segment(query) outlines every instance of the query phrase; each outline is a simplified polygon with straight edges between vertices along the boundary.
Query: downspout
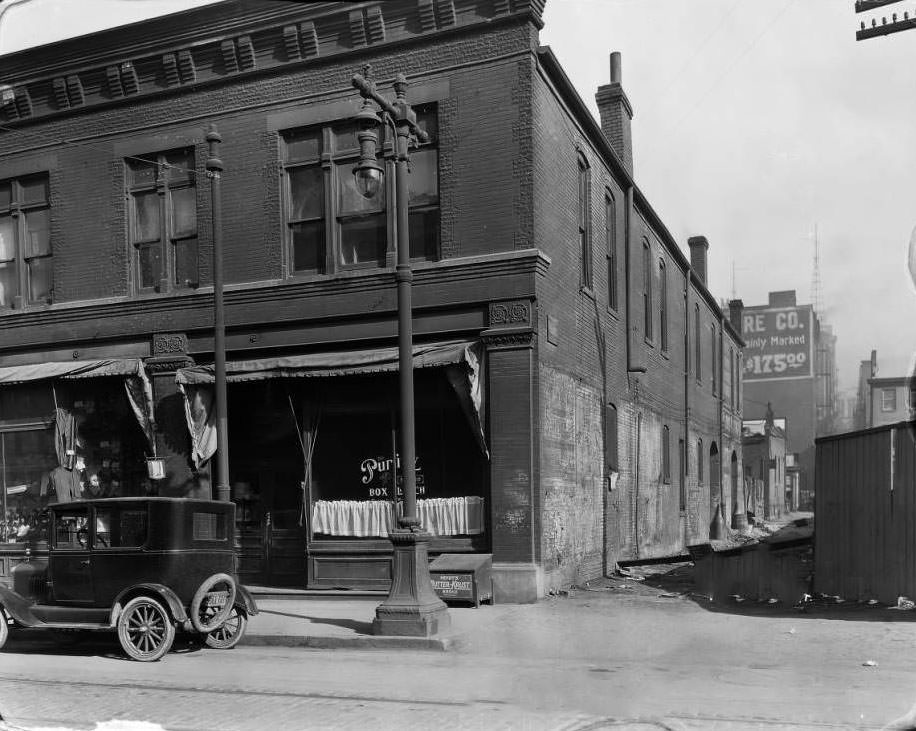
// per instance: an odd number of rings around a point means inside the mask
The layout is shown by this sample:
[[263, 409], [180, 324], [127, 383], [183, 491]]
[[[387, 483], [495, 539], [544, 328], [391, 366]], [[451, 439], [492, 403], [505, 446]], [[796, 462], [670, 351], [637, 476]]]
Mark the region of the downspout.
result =
[[683, 470], [684, 474], [680, 476], [684, 483], [684, 507], [685, 519], [684, 542], [686, 551], [687, 535], [687, 515], [689, 515], [687, 478], [689, 474], [690, 433], [689, 429], [690, 411], [690, 363], [691, 359], [690, 340], [690, 326], [691, 320], [689, 302], [690, 283], [692, 274], [692, 267], [688, 265], [685, 271], [684, 292], [684, 309], [685, 315], [684, 324], [684, 404], [683, 451]]
[[[632, 270], [635, 257], [632, 256], [633, 234], [634, 186], [630, 183], [626, 190], [625, 223], [625, 291], [626, 313], [625, 317], [626, 337], [626, 353], [628, 377], [630, 373], [646, 372], [646, 366], [640, 357], [642, 344], [638, 341], [632, 314], [633, 295], [632, 290], [633, 281]], [[639, 475], [641, 415], [638, 409], [639, 390], [637, 381], [633, 399], [637, 422], [636, 448], [633, 495], [634, 543], [635, 557], [639, 558]]]
[[722, 514], [723, 524], [727, 530], [732, 521], [728, 519], [724, 499], [725, 487], [724, 474], [725, 457], [724, 432], [724, 318], [720, 307], [719, 318], [719, 330], [718, 337], [719, 341], [718, 358], [718, 377], [717, 381], [718, 386], [717, 403], [719, 434], [718, 440], [720, 445], [719, 456], [720, 488], [720, 510]]

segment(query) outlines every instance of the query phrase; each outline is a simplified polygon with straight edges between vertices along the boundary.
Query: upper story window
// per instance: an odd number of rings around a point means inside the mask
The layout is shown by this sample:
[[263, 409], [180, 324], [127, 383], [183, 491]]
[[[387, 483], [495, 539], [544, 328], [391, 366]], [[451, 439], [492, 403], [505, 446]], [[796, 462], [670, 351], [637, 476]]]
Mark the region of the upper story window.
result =
[[52, 252], [50, 229], [50, 210], [49, 179], [47, 173], [0, 181], [0, 307], [22, 307], [27, 304], [50, 303], [53, 297]]
[[651, 340], [653, 336], [652, 285], [651, 252], [649, 242], [644, 239], [643, 244], [643, 301], [644, 323], [644, 332], [646, 340]]
[[660, 301], [660, 340], [661, 348], [664, 352], [668, 350], [668, 312], [667, 289], [667, 271], [665, 261], [661, 258], [659, 261], [659, 279]]
[[717, 369], [717, 341], [715, 328], [712, 324], [710, 327], [711, 357], [711, 389], [713, 394], [717, 393], [718, 386]]
[[140, 292], [163, 292], [197, 286], [199, 281], [197, 223], [197, 195], [194, 150], [189, 148], [132, 157], [126, 160], [128, 175], [127, 181], [130, 204], [130, 239], [135, 259], [136, 285]]
[[699, 305], [695, 303], [694, 318], [694, 338], [695, 360], [695, 375], [698, 382], [700, 382], [702, 377], [701, 370], [701, 331]]
[[590, 169], [584, 156], [580, 153], [578, 157], [578, 227], [580, 243], [581, 277], [581, 286], [591, 288], [593, 284], [592, 262], [591, 225], [591, 208], [590, 204], [591, 188]]
[[608, 296], [608, 306], [615, 311], [618, 307], [618, 264], [616, 234], [616, 207], [615, 200], [609, 190], [605, 192], [605, 238], [607, 262]]
[[[347, 269], [386, 266], [387, 261], [393, 262], [396, 249], [395, 212], [393, 164], [386, 165], [386, 182], [372, 199], [366, 199], [357, 189], [352, 171], [357, 162], [359, 152], [356, 124], [349, 122], [288, 131], [283, 136], [283, 161], [285, 173], [285, 224], [290, 274], [325, 274]], [[437, 122], [435, 105], [415, 106], [418, 125], [430, 135], [430, 142], [410, 150], [409, 199], [410, 258], [433, 260], [439, 258], [439, 216]], [[387, 154], [391, 151], [391, 132], [382, 125], [379, 129], [379, 149]]]
[[736, 404], [736, 381], [734, 349], [732, 346], [729, 346], [729, 368], [730, 378], [729, 399], [729, 403], [734, 407]]
[[897, 391], [893, 388], [886, 388], [881, 390], [881, 410], [884, 412], [889, 412], [896, 411], [897, 407]]

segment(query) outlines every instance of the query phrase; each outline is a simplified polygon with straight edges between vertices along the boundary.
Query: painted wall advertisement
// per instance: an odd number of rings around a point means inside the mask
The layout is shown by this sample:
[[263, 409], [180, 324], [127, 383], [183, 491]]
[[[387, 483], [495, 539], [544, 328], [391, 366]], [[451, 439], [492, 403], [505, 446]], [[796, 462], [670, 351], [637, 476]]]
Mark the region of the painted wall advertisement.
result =
[[744, 352], [744, 381], [786, 379], [790, 378], [811, 377], [813, 370], [813, 310], [808, 306], [769, 308], [746, 308], [743, 315], [742, 336], [746, 344]]

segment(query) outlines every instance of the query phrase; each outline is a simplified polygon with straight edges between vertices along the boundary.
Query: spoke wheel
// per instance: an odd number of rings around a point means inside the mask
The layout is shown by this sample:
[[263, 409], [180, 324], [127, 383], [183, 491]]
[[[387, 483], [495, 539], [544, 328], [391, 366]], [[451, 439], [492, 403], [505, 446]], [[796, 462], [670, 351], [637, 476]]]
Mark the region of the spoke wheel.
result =
[[118, 619], [118, 635], [121, 646], [132, 659], [149, 662], [158, 660], [168, 652], [175, 638], [175, 627], [165, 608], [157, 601], [149, 597], [141, 596], [133, 599], [125, 606]]
[[205, 643], [208, 647], [218, 649], [232, 649], [238, 644], [244, 635], [247, 625], [247, 616], [245, 612], [234, 605], [225, 622], [205, 636]]
[[9, 626], [7, 616], [4, 609], [0, 606], [0, 650], [4, 646], [8, 639], [9, 635]]

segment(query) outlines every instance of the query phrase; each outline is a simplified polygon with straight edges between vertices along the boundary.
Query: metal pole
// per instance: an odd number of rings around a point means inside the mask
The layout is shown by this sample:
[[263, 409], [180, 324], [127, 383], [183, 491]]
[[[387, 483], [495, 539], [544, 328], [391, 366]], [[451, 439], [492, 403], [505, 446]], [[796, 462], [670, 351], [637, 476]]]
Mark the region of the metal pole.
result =
[[397, 152], [395, 168], [397, 245], [396, 281], [397, 285], [399, 370], [401, 435], [401, 463], [404, 505], [404, 512], [399, 522], [400, 527], [409, 527], [418, 525], [416, 501], [414, 387], [412, 348], [412, 293], [411, 289], [413, 276], [410, 264], [408, 204], [408, 167], [407, 154], [409, 127], [405, 124], [399, 124], [397, 131]]
[[219, 157], [219, 143], [223, 140], [212, 123], [206, 139], [209, 144], [209, 156], [206, 162], [207, 174], [210, 180], [212, 212], [214, 312], [215, 409], [217, 432], [217, 500], [230, 501], [229, 476], [229, 462], [225, 348], [225, 321], [223, 301], [222, 213], [221, 190], [221, 174], [224, 165]]

